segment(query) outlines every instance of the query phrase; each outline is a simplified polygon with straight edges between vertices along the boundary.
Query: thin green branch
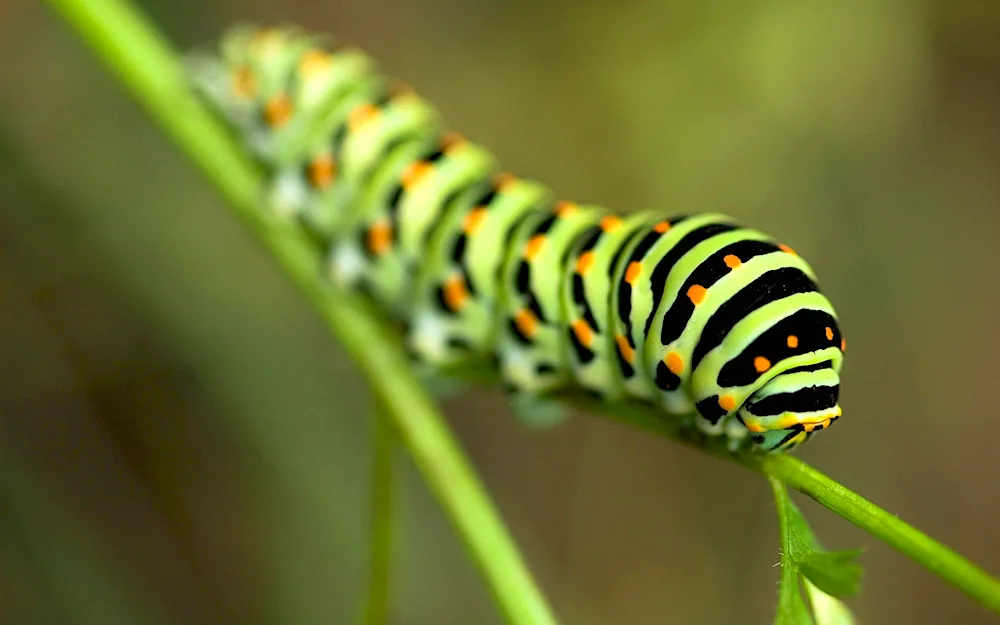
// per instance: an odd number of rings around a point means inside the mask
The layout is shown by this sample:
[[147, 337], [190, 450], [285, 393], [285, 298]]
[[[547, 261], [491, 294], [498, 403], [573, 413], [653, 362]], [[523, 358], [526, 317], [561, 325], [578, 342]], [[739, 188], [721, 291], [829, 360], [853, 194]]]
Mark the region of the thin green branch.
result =
[[956, 586], [972, 598], [1000, 614], [1000, 581], [990, 576], [982, 569], [936, 540], [919, 531], [860, 495], [840, 484], [794, 456], [784, 455], [774, 455], [747, 463], [763, 473], [779, 480], [788, 486], [805, 494], [877, 538], [882, 540]]
[[809, 614], [800, 591], [799, 572], [792, 556], [794, 550], [792, 522], [787, 511], [789, 496], [783, 483], [775, 478], [768, 478], [774, 495], [778, 514], [780, 543], [780, 582], [779, 599], [775, 624], [780, 625], [812, 624], [813, 620]]
[[[928, 536], [867, 499], [790, 454], [729, 453], [717, 441], [707, 440], [679, 429], [676, 424], [657, 417], [656, 413], [643, 406], [626, 403], [613, 416], [618, 420], [674, 439], [773, 478], [802, 493], [903, 553], [952, 584], [974, 599], [995, 612], [1000, 613], [1000, 581], [990, 575], [984, 570], [938, 541]], [[597, 411], [601, 409], [588, 399], [573, 397], [574, 404]]]
[[124, 0], [47, 0], [100, 56], [187, 155], [201, 168], [242, 220], [258, 235], [288, 276], [316, 308], [364, 374], [391, 417], [400, 438], [486, 579], [487, 585], [508, 622], [515, 624], [548, 625], [557, 622], [470, 463], [423, 388], [410, 375], [409, 366], [395, 339], [356, 296], [331, 289], [320, 277], [321, 255], [297, 228], [256, 209], [261, 180], [249, 161], [218, 124], [193, 97], [177, 56], [151, 23]]
[[[225, 133], [191, 96], [175, 54], [151, 25], [122, 0], [47, 0], [92, 46], [179, 145], [220, 190], [243, 221], [262, 239], [285, 272], [310, 300], [366, 376], [392, 416], [399, 435], [484, 574], [498, 604], [511, 623], [552, 623], [553, 617], [471, 467], [423, 389], [414, 380], [395, 339], [356, 296], [331, 290], [319, 277], [317, 252], [296, 228], [256, 209], [259, 176]], [[732, 455], [704, 441], [694, 440], [647, 408], [602, 406], [595, 411], [700, 448], [774, 478], [803, 493], [914, 559], [992, 610], [1000, 613], [1000, 583], [971, 562], [791, 455]]]
[[370, 422], [372, 473], [371, 477], [370, 536], [370, 548], [369, 591], [363, 625], [383, 625], [388, 622], [389, 610], [389, 581], [393, 534], [393, 434], [391, 428], [391, 416], [380, 399], [373, 398], [375, 405]]

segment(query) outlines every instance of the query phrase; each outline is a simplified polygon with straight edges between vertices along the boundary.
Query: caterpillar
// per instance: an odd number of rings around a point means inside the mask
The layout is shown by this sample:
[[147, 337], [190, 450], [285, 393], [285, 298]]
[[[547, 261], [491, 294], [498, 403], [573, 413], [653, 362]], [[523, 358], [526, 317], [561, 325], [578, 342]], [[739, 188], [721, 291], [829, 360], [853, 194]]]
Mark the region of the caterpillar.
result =
[[406, 85], [382, 75], [374, 60], [357, 48], [333, 46], [323, 37], [288, 26], [265, 28], [240, 24], [225, 34], [217, 49], [193, 54], [190, 65], [193, 86], [267, 171], [264, 207], [297, 222], [324, 247], [326, 275], [340, 286], [363, 290], [405, 328], [406, 345], [418, 365], [442, 371], [487, 356], [516, 398], [542, 398], [560, 389], [579, 388], [609, 400], [634, 399], [657, 405], [670, 418], [689, 419], [707, 434], [724, 436], [731, 445], [767, 451], [790, 450], [840, 417], [839, 378], [845, 346], [831, 302], [818, 289], [813, 269], [789, 247], [722, 214], [665, 215], [651, 210], [620, 214], [596, 205], [557, 200], [543, 184], [502, 171], [491, 152], [447, 128], [439, 112]]

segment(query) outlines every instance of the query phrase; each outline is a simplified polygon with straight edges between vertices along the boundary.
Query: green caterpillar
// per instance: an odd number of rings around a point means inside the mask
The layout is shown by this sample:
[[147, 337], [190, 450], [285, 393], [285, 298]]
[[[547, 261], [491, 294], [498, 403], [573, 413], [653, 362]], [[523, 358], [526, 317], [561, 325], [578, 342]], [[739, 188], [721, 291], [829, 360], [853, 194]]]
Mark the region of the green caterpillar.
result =
[[734, 448], [747, 439], [760, 450], [789, 450], [840, 417], [839, 377], [845, 345], [832, 304], [818, 291], [812, 269], [794, 251], [722, 214], [665, 217], [648, 211], [619, 215], [600, 207], [556, 200], [542, 184], [501, 172], [491, 153], [447, 129], [437, 111], [409, 88], [383, 76], [369, 57], [354, 48], [331, 48], [320, 38], [289, 27], [266, 29], [240, 25], [225, 36], [218, 53], [195, 55], [191, 65], [196, 89], [231, 125], [269, 172], [266, 208], [296, 219], [329, 249], [329, 276], [339, 284], [366, 291], [406, 328], [407, 345], [418, 364], [443, 370], [492, 355], [502, 377], [518, 398], [532, 399], [574, 385], [608, 399], [637, 398], [659, 405], [673, 418], [688, 417], [707, 433], [728, 436]]

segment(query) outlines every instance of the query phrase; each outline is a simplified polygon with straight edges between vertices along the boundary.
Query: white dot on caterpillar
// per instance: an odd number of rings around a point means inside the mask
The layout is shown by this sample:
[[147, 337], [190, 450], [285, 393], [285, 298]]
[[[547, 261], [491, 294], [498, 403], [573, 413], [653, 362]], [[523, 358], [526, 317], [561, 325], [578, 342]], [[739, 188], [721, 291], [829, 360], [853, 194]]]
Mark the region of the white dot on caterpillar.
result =
[[334, 246], [330, 256], [330, 264], [331, 276], [335, 283], [342, 287], [350, 287], [358, 282], [366, 267], [364, 256], [356, 244], [348, 242], [341, 242]]
[[271, 208], [279, 215], [286, 217], [292, 216], [299, 212], [307, 199], [307, 192], [304, 183], [300, 177], [290, 172], [283, 172], [276, 178], [272, 187], [271, 198]]
[[432, 363], [440, 363], [446, 360], [448, 340], [447, 328], [440, 316], [428, 311], [421, 311], [414, 317], [412, 326], [410, 331], [409, 342], [421, 359]]
[[726, 431], [727, 423], [725, 419], [720, 420], [713, 425], [710, 422], [703, 418], [696, 418], [695, 421], [697, 428], [707, 435], [712, 436], [716, 436], [721, 434]]
[[499, 350], [499, 357], [503, 378], [514, 387], [520, 390], [532, 390], [536, 382], [536, 376], [533, 362], [526, 351], [513, 344], [508, 343], [501, 346]]

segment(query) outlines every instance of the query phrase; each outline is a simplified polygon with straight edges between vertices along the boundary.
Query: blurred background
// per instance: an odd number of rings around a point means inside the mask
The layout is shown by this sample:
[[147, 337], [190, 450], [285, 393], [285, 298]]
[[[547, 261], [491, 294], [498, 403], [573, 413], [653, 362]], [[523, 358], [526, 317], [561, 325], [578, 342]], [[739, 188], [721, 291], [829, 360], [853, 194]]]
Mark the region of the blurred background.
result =
[[[209, 42], [234, 20], [294, 21], [362, 46], [440, 107], [457, 129], [493, 148], [508, 169], [549, 182], [563, 196], [629, 210], [653, 206], [673, 212], [717, 210], [733, 214], [786, 241], [809, 259], [838, 309], [849, 344], [842, 393], [845, 418], [800, 451], [805, 459], [998, 575], [1000, 565], [1000, 470], [997, 372], [1000, 250], [1000, 3], [977, 0], [714, 0], [706, 2], [548, 2], [469, 0], [146, 0], [139, 3], [181, 48]], [[365, 593], [368, 494], [367, 424], [363, 381], [305, 303], [209, 187], [63, 24], [35, 1], [0, 0], [0, 621], [13, 624], [321, 624], [353, 622]], [[776, 599], [777, 525], [767, 484], [756, 475], [624, 426], [585, 416], [557, 429], [533, 433], [518, 426], [501, 394], [470, 391], [446, 403], [445, 411], [560, 615], [571, 624], [769, 624]], [[397, 624], [499, 624], [480, 578], [405, 454], [400, 453], [393, 611]], [[850, 603], [863, 623], [982, 624], [996, 619], [941, 580], [801, 496], [798, 500], [827, 548], [867, 548], [865, 592]]]

